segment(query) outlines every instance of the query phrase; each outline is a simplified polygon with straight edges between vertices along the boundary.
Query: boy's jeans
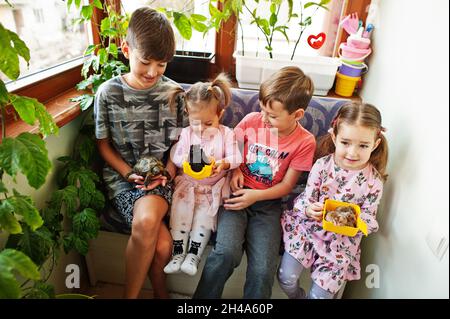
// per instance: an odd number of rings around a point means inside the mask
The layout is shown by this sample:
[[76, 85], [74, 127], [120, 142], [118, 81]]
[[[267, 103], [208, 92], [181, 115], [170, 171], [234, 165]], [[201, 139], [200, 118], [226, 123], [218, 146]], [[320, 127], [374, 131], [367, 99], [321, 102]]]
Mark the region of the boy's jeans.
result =
[[193, 297], [202, 299], [215, 298], [221, 298], [226, 281], [232, 275], [234, 268], [240, 264], [244, 249], [246, 250], [248, 263], [243, 298], [247, 299], [264, 298], [270, 298], [278, 261], [281, 236], [280, 216], [281, 212], [281, 200], [270, 200], [268, 201], [259, 201], [243, 210], [235, 211], [226, 211], [222, 207], [219, 211], [216, 243], [208, 257], [195, 293]]

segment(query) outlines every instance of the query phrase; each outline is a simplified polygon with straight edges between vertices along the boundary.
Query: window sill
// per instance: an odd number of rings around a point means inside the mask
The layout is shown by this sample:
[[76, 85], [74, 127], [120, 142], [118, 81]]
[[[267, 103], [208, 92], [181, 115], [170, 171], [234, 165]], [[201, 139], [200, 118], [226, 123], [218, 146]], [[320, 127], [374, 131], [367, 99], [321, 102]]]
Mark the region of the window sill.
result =
[[[62, 127], [73, 120], [82, 113], [82, 112], [79, 106], [79, 102], [71, 102], [70, 99], [89, 92], [78, 91], [74, 88], [64, 92], [48, 101], [44, 103], [48, 111], [59, 128]], [[39, 132], [39, 126], [38, 124], [31, 126], [21, 120], [9, 121], [6, 125], [6, 137], [15, 137], [24, 132], [37, 133]]]

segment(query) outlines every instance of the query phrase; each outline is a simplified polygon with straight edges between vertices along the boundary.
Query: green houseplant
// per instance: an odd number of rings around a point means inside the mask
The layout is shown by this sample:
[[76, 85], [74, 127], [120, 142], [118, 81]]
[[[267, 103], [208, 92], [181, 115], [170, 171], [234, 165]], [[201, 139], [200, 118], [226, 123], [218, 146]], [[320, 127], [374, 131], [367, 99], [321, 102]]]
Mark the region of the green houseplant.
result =
[[[339, 62], [336, 58], [322, 57], [310, 57], [296, 56], [297, 47], [305, 31], [311, 23], [316, 12], [321, 9], [326, 10], [330, 0], [322, 0], [318, 2], [307, 2], [296, 7], [293, 0], [209, 0], [209, 6], [210, 18], [194, 16], [181, 12], [169, 11], [169, 15], [182, 36], [189, 36], [193, 30], [197, 30], [197, 24], [200, 20], [207, 29], [212, 28], [219, 30], [224, 22], [234, 15], [241, 30], [241, 36], [240, 40], [242, 49], [233, 53], [236, 60], [236, 78], [240, 87], [257, 89], [262, 81], [279, 68], [289, 65], [296, 65], [312, 77], [316, 87], [315, 94], [320, 95], [326, 95], [333, 83]], [[261, 54], [257, 51], [244, 51], [244, 42], [242, 22], [244, 12], [249, 14], [251, 18], [251, 23], [257, 26], [258, 38], [264, 39], [266, 54]], [[274, 37], [277, 33], [282, 34], [286, 41], [293, 44], [292, 52], [288, 55], [274, 55]], [[291, 40], [288, 35], [289, 25], [296, 25], [296, 32]], [[267, 4], [270, 10], [263, 10], [262, 4]], [[287, 15], [282, 15], [283, 8], [287, 11]], [[216, 6], [219, 1], [221, 9]]]
[[[73, 161], [69, 158], [61, 158], [66, 164], [59, 178], [60, 189], [53, 193], [47, 206], [40, 210], [35, 205], [31, 196], [22, 194], [14, 188], [8, 187], [8, 183], [14, 183], [19, 172], [25, 176], [29, 185], [36, 190], [43, 185], [52, 165], [49, 159], [45, 141], [41, 138], [58, 132], [58, 128], [43, 104], [35, 99], [9, 93], [4, 82], [0, 80], [1, 137], [0, 152], [0, 235], [7, 238], [5, 246], [0, 245], [0, 298], [47, 298], [55, 296], [53, 287], [46, 282], [56, 263], [62, 247], [67, 251], [74, 249], [83, 254], [87, 252], [88, 240], [97, 236], [99, 224], [95, 209], [100, 209], [104, 202], [103, 194], [96, 190], [95, 183], [99, 178], [85, 167], [84, 159], [88, 161], [91, 156], [90, 147], [82, 147], [83, 151], [77, 151], [82, 160]], [[17, 79], [20, 73], [19, 58], [23, 58], [28, 64], [30, 57], [29, 49], [17, 34], [7, 29], [0, 22], [0, 71], [11, 80]], [[13, 109], [19, 118], [32, 126], [38, 119], [39, 125], [39, 134], [22, 133], [16, 137], [6, 137], [7, 108]], [[66, 216], [70, 222], [70, 229], [68, 233], [62, 228]]]

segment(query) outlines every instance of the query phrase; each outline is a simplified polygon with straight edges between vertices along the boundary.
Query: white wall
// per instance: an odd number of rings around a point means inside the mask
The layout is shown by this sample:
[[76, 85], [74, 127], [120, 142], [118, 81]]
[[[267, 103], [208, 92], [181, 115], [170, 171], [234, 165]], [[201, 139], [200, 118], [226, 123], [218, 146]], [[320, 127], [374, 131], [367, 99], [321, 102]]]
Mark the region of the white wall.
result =
[[[389, 179], [385, 185], [385, 192], [379, 212], [380, 231], [366, 239], [362, 246], [362, 279], [347, 286], [345, 297], [350, 298], [449, 298], [449, 256], [448, 249], [440, 262], [433, 254], [426, 244], [426, 235], [431, 232], [449, 237], [449, 194], [448, 176], [449, 170], [449, 39], [449, 2], [445, 0], [419, 1], [397, 0], [381, 0], [379, 8], [379, 25], [374, 29], [373, 40], [374, 53], [369, 61], [370, 69], [364, 80], [361, 95], [364, 101], [376, 105], [382, 113], [390, 148], [390, 156], [388, 164]], [[367, 289], [365, 283], [367, 276], [363, 269], [369, 264], [377, 264], [380, 269], [380, 285], [378, 289]]]

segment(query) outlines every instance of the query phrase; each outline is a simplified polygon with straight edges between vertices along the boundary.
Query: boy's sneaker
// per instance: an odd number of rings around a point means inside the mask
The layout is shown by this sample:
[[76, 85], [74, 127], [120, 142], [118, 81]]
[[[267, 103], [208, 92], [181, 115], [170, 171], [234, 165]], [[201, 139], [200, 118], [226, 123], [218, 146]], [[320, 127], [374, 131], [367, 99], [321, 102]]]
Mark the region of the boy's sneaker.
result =
[[178, 254], [178, 255], [173, 256], [169, 263], [165, 266], [164, 271], [164, 273], [169, 274], [179, 273], [180, 272], [180, 268], [186, 256], [187, 255], [182, 254]]
[[191, 276], [194, 276], [197, 272], [197, 268], [200, 261], [200, 256], [199, 258], [196, 254], [188, 253], [181, 266], [181, 271]]

